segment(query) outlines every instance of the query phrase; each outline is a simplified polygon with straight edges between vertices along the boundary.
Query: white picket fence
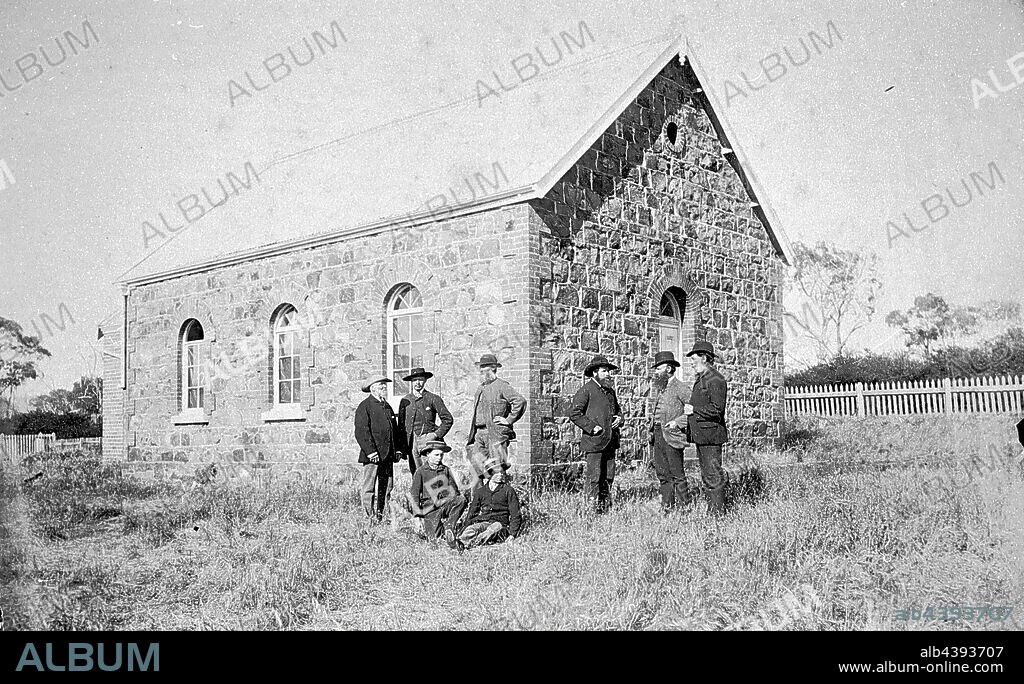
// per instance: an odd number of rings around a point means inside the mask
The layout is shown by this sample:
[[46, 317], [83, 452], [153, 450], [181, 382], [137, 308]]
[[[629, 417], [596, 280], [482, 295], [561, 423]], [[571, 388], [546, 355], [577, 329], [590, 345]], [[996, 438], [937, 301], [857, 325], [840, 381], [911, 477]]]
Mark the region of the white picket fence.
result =
[[1018, 414], [1024, 411], [1024, 380], [1019, 376], [989, 377], [942, 379], [900, 382], [863, 383], [793, 387], [784, 387], [785, 407], [788, 415], [847, 416], [913, 415], [978, 413], [1001, 414]]
[[20, 463], [23, 458], [36, 453], [45, 452], [62, 452], [93, 449], [99, 451], [102, 441], [101, 437], [57, 440], [55, 433], [46, 434], [39, 433], [35, 435], [8, 435], [0, 434], [0, 462], [15, 464]]

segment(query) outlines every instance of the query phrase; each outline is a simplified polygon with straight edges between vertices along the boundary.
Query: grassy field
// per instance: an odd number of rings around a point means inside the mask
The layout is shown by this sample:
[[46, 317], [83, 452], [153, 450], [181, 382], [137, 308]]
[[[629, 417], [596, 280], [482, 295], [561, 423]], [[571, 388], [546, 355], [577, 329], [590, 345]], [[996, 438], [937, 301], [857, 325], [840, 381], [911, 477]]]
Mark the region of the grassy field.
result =
[[[528, 530], [515, 542], [459, 554], [385, 525], [366, 532], [355, 486], [294, 475], [258, 483], [206, 482], [190, 479], [143, 482], [83, 455], [42, 459], [0, 472], [0, 599], [5, 629], [690, 629], [694, 630], [1021, 629], [1024, 600], [1024, 486], [1010, 419], [957, 419], [809, 421], [788, 427], [783, 451], [752, 457], [767, 486], [756, 500], [740, 500], [720, 523], [698, 510], [663, 517], [657, 507], [652, 470], [622, 473], [615, 482], [620, 494], [614, 512], [597, 518], [586, 511], [578, 492], [528, 492]], [[897, 620], [897, 612], [913, 606], [1013, 606], [1013, 613], [1004, 621]]]

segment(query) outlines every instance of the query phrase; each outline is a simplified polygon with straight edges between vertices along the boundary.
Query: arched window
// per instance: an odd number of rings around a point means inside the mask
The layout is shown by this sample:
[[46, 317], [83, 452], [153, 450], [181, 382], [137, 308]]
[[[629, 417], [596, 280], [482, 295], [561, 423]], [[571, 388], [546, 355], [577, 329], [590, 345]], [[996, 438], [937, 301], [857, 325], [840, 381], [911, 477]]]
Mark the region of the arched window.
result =
[[181, 339], [181, 360], [182, 364], [181, 375], [182, 409], [200, 409], [204, 408], [205, 372], [205, 364], [206, 348], [204, 344], [204, 333], [202, 325], [195, 319], [186, 322], [183, 328]]
[[685, 294], [675, 288], [671, 288], [662, 295], [657, 319], [659, 351], [673, 351], [677, 360], [682, 361], [687, 350], [683, 348], [683, 319], [685, 311]]
[[273, 322], [274, 376], [274, 389], [273, 394], [275, 406], [300, 403], [301, 398], [300, 360], [297, 339], [300, 328], [297, 311], [294, 307], [286, 306], [278, 312]]
[[402, 396], [409, 392], [408, 383], [401, 379], [410, 373], [412, 367], [422, 367], [425, 343], [422, 300], [419, 291], [411, 285], [404, 285], [394, 292], [387, 303], [387, 349], [386, 353], [388, 377], [392, 378], [391, 391], [394, 396]]

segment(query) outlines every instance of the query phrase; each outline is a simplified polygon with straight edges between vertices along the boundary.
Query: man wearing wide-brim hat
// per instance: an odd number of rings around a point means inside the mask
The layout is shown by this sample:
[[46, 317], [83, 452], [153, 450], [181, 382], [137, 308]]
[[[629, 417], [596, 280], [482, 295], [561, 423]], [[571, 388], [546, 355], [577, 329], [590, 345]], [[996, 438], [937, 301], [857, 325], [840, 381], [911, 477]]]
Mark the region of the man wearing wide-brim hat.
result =
[[724, 496], [725, 476], [721, 465], [722, 445], [729, 439], [725, 419], [727, 395], [727, 382], [724, 377], [713, 365], [716, 356], [712, 343], [698, 340], [688, 354], [696, 377], [689, 401], [684, 408], [687, 417], [689, 440], [696, 445], [702, 479], [708, 498], [708, 511], [714, 515], [725, 514], [725, 500]]
[[611, 504], [611, 491], [615, 470], [615, 454], [619, 444], [619, 431], [623, 418], [610, 372], [619, 369], [603, 355], [595, 355], [584, 370], [585, 381], [573, 397], [569, 419], [582, 430], [580, 449], [586, 462], [586, 498], [598, 513], [607, 511]]
[[483, 462], [484, 479], [473, 491], [466, 522], [458, 538], [459, 542], [468, 547], [504, 541], [511, 541], [520, 535], [522, 523], [521, 505], [516, 491], [506, 480], [506, 471], [510, 465], [498, 455], [490, 455]]
[[497, 371], [502, 365], [493, 354], [483, 354], [478, 364], [481, 383], [475, 394], [467, 443], [476, 447], [484, 455], [496, 456], [506, 463], [508, 458], [508, 443], [516, 438], [514, 424], [524, 415], [527, 400], [504, 379], [497, 377]]
[[655, 356], [653, 367], [652, 391], [653, 413], [651, 421], [649, 442], [652, 448], [652, 458], [658, 478], [662, 509], [666, 513], [673, 509], [689, 505], [690, 498], [683, 466], [684, 450], [687, 446], [685, 406], [690, 396], [690, 389], [678, 379], [676, 372], [680, 365], [671, 351], [660, 351]]
[[426, 381], [434, 375], [420, 366], [412, 369], [402, 380], [410, 383], [410, 392], [401, 399], [398, 412], [399, 427], [412, 451], [409, 461], [410, 472], [414, 474], [421, 465], [419, 445], [423, 442], [443, 439], [453, 426], [454, 419], [441, 397], [425, 389]]
[[363, 467], [361, 498], [364, 510], [372, 523], [381, 521], [393, 483], [393, 463], [401, 458], [405, 450], [403, 435], [398, 429], [397, 418], [387, 399], [387, 385], [391, 380], [381, 375], [370, 379], [361, 387], [362, 391], [369, 394], [358, 406], [355, 413], [355, 437], [360, 449], [359, 462]]
[[422, 441], [419, 448], [424, 461], [414, 474], [410, 490], [410, 501], [416, 514], [422, 516], [424, 523], [424, 531], [428, 539], [435, 540], [441, 536], [442, 530], [450, 546], [455, 547], [457, 524], [467, 504], [465, 497], [460, 493], [455, 479], [448, 467], [443, 464], [443, 455], [451, 451], [451, 447], [439, 440]]

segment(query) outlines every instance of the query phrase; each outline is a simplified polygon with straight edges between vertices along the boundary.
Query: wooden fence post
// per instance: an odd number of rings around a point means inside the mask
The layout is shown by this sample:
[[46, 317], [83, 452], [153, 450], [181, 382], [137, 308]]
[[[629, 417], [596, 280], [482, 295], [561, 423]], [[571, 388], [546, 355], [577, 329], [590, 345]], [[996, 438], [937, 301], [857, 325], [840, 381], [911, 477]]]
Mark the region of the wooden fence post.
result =
[[950, 415], [953, 413], [952, 408], [952, 401], [953, 397], [951, 384], [952, 384], [951, 378], [943, 378], [943, 383], [945, 402], [944, 401], [945, 414]]
[[855, 386], [857, 394], [856, 397], [857, 415], [861, 417], [865, 415], [864, 397], [863, 386], [863, 382], [857, 382]]

